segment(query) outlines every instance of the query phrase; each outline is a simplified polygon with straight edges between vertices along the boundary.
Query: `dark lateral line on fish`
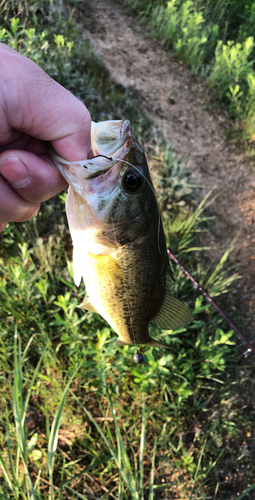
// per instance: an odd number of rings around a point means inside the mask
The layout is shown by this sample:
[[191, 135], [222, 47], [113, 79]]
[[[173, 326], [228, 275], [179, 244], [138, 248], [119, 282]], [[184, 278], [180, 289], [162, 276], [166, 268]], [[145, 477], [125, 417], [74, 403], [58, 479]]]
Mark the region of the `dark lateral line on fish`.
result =
[[[113, 161], [113, 158], [111, 157], [109, 157], [105, 155], [99, 154], [101, 155], [92, 156], [94, 157], [89, 158], [89, 160], [94, 159], [99, 157], [103, 157], [110, 161]], [[84, 168], [88, 168], [87, 166], [83, 165]]]
[[168, 248], [167, 252], [170, 257], [182, 270], [185, 274], [192, 282], [198, 289], [199, 291], [206, 299], [216, 310], [225, 320], [233, 330], [237, 333], [244, 343], [248, 346], [251, 351], [255, 354], [255, 348], [249, 341], [234, 324], [209, 295], [203, 288], [188, 271], [180, 262], [175, 256]]

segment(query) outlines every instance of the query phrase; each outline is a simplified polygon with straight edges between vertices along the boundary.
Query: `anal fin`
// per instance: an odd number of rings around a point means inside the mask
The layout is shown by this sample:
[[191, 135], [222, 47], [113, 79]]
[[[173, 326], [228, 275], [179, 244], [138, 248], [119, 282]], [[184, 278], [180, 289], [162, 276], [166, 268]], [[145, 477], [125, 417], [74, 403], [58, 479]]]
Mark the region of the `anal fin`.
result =
[[189, 308], [172, 295], [166, 286], [166, 293], [164, 301], [160, 310], [157, 314], [152, 320], [152, 323], [156, 326], [163, 329], [171, 330], [177, 329], [186, 325], [192, 321], [193, 316]]

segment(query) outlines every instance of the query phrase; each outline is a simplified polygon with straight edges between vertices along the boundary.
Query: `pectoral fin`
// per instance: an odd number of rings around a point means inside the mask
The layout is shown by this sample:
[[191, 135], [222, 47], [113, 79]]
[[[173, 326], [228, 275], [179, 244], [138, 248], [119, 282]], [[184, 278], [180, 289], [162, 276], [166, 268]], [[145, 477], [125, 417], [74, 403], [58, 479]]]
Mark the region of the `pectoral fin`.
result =
[[84, 300], [78, 307], [89, 311], [97, 313], [98, 312], [88, 298]]
[[162, 306], [160, 310], [156, 316], [152, 319], [152, 323], [156, 326], [163, 329], [172, 330], [179, 328], [186, 325], [191, 322], [193, 316], [189, 308], [173, 296], [170, 292], [166, 286], [166, 293], [164, 301]]
[[106, 255], [98, 254], [100, 255], [95, 255], [89, 251], [88, 256], [89, 260], [89, 264], [93, 270], [93, 276], [96, 276], [102, 283], [103, 281], [106, 286], [108, 282], [113, 283], [123, 283], [123, 273], [120, 266], [114, 259], [111, 255]]

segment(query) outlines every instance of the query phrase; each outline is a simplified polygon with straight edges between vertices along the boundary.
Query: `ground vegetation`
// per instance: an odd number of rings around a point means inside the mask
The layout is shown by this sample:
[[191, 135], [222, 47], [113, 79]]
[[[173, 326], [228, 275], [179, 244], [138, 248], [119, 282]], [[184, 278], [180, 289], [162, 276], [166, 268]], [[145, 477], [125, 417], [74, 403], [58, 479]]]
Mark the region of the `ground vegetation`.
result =
[[[0, 376], [1, 380], [0, 417], [0, 499], [116, 499], [210, 499], [252, 498], [255, 471], [251, 456], [254, 451], [253, 431], [254, 423], [252, 383], [252, 364], [243, 355], [243, 348], [234, 334], [197, 292], [178, 268], [173, 267], [175, 282], [173, 292], [194, 310], [194, 322], [187, 327], [174, 332], [160, 332], [152, 327], [151, 334], [161, 338], [172, 347], [167, 353], [151, 348], [144, 350], [145, 362], [137, 367], [133, 362], [134, 347], [116, 348], [115, 334], [99, 316], [76, 308], [85, 296], [84, 287], [76, 288], [72, 278], [72, 249], [64, 212], [65, 192], [48, 202], [44, 203], [35, 219], [21, 224], [10, 224], [1, 236], [0, 259]], [[201, 249], [201, 234], [209, 232], [213, 220], [204, 212], [214, 194], [211, 193], [198, 205], [188, 184], [187, 173], [165, 142], [151, 131], [149, 119], [143, 112], [135, 95], [115, 83], [77, 26], [75, 8], [79, 13], [79, 2], [64, 5], [57, 1], [41, 0], [37, 2], [4, 2], [0, 3], [1, 25], [1, 40], [36, 61], [52, 76], [86, 103], [94, 120], [129, 117], [139, 138], [144, 143], [162, 210], [168, 244], [199, 281], [222, 303], [223, 297], [238, 277], [225, 268], [230, 247], [216, 267], [205, 266], [199, 256]]]
[[225, 0], [221, 1], [207, 0], [158, 0], [154, 1], [136, 0], [125, 0], [126, 4], [138, 10], [141, 22], [148, 23], [152, 30], [152, 34], [160, 39], [165, 46], [174, 50], [178, 57], [187, 62], [194, 72], [198, 74], [207, 82], [213, 93], [213, 99], [228, 110], [228, 116], [230, 120], [234, 120], [237, 129], [242, 131], [243, 138], [252, 142], [255, 138], [255, 73], [254, 69], [255, 47], [254, 38], [255, 4], [252, 0]]

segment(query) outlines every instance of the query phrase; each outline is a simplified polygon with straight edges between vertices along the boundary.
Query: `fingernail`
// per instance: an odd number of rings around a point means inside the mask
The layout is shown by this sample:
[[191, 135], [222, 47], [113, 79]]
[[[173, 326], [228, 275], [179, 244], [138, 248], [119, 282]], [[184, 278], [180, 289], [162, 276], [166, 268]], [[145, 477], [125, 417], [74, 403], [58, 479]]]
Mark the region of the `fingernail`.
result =
[[27, 168], [21, 161], [18, 157], [13, 156], [8, 158], [0, 158], [0, 173], [13, 187], [17, 188], [21, 188], [25, 187], [30, 183], [31, 175]]

